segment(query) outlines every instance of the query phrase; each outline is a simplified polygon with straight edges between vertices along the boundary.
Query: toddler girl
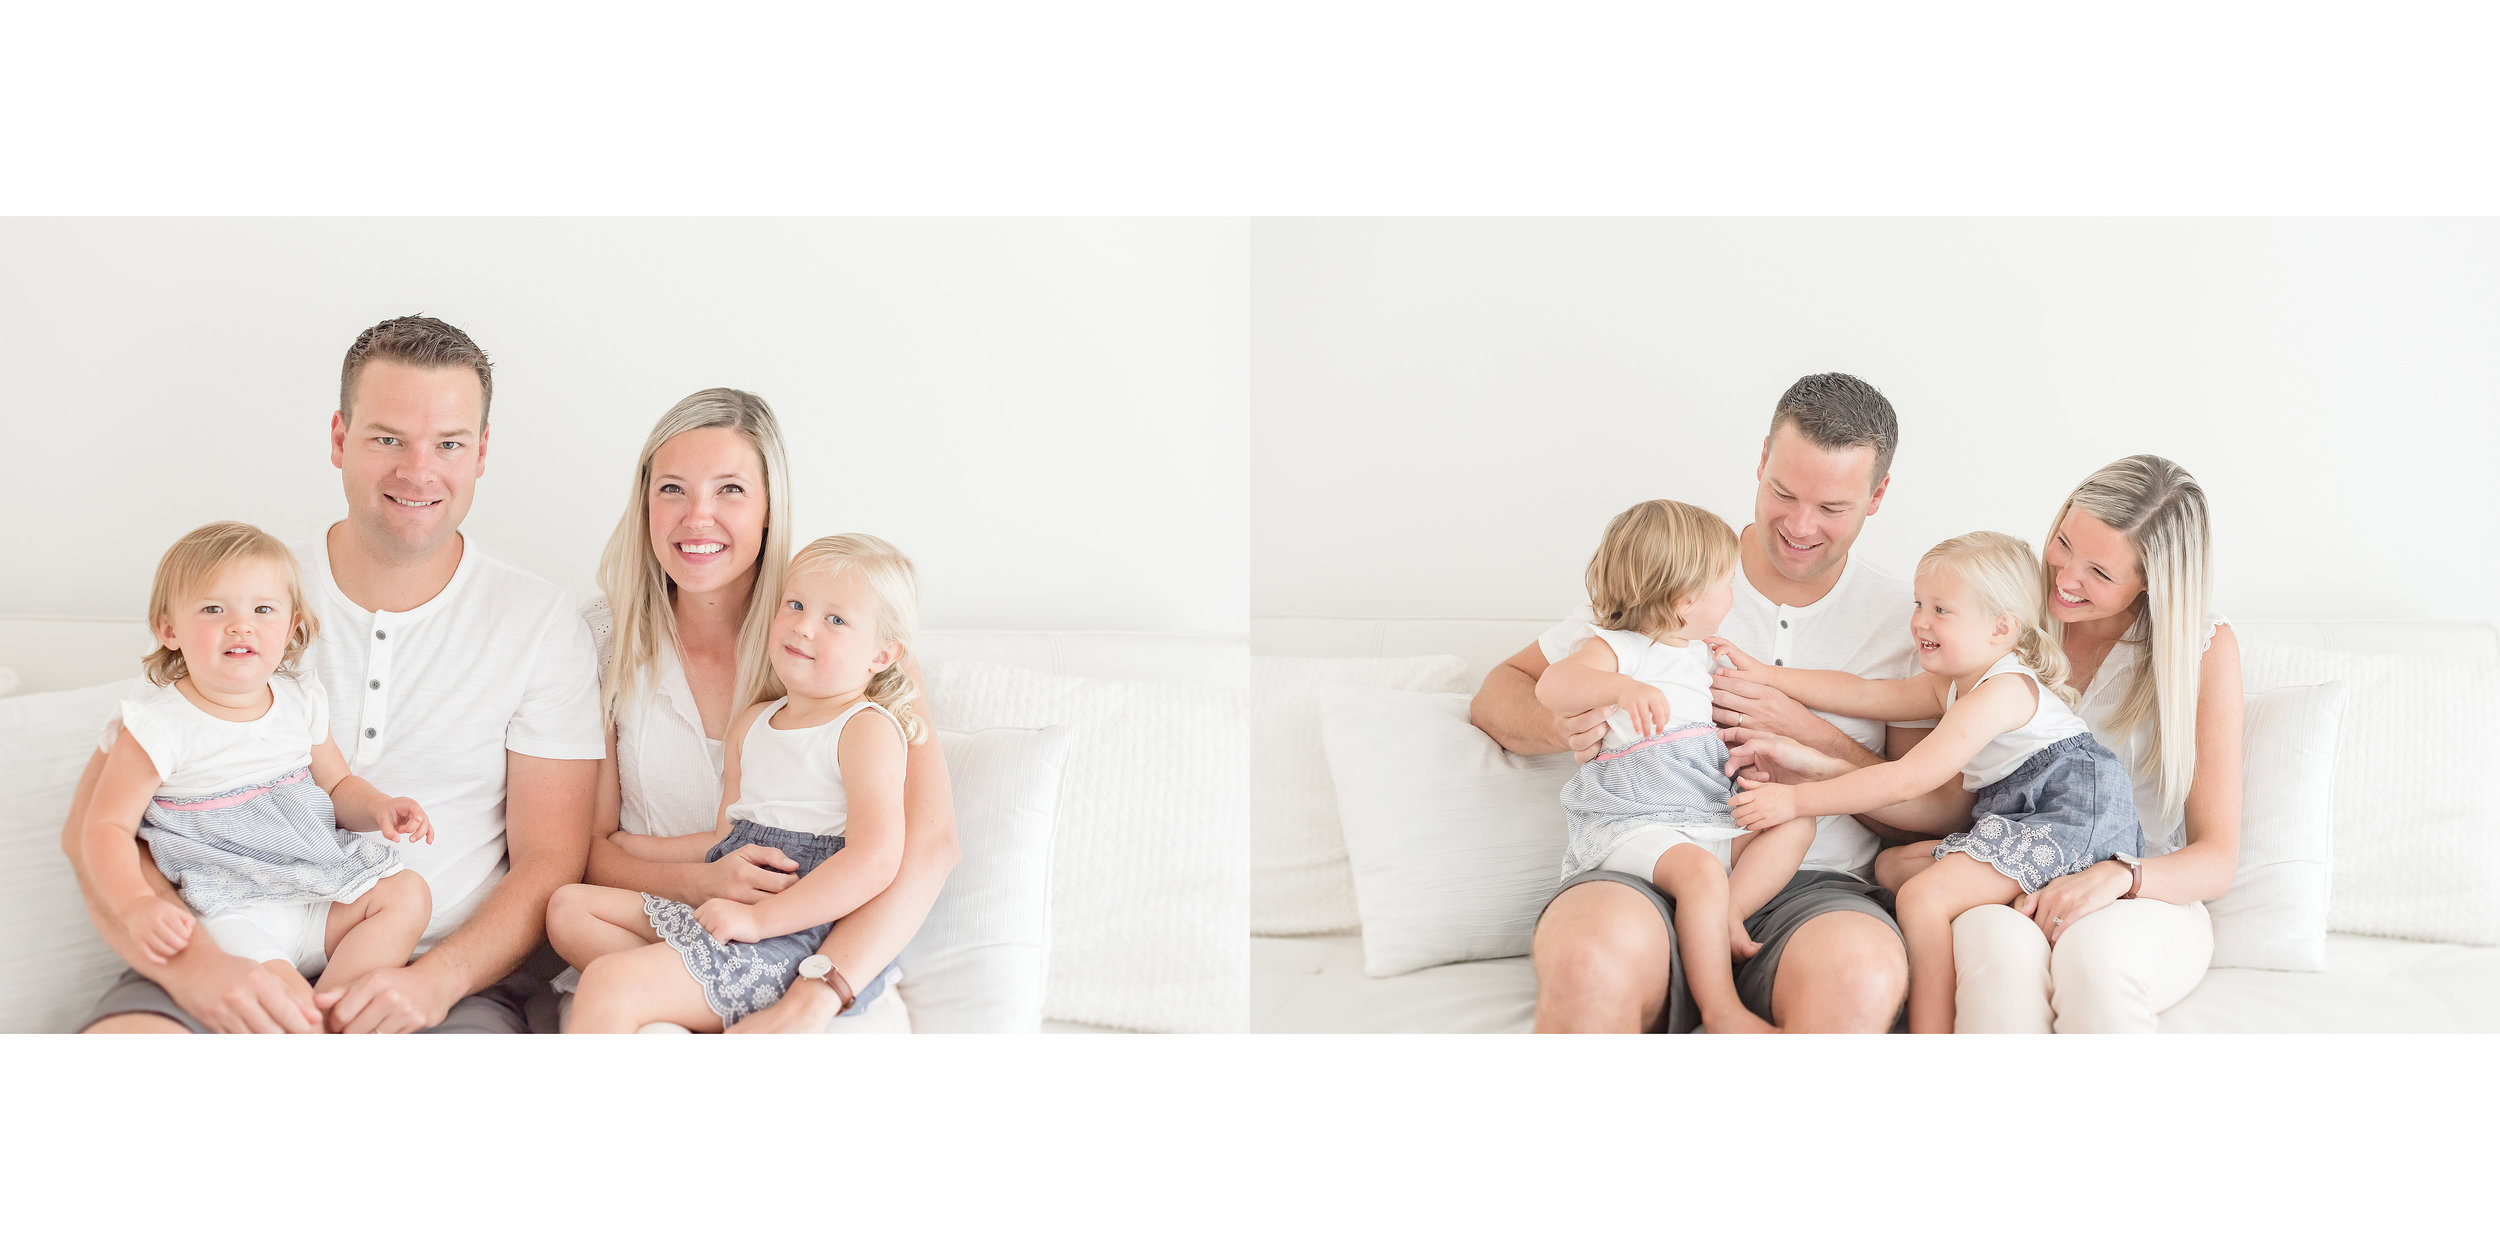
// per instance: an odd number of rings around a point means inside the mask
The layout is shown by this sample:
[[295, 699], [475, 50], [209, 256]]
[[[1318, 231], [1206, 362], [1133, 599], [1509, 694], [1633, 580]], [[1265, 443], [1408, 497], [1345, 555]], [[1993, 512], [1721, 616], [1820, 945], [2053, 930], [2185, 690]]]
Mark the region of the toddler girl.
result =
[[[375, 829], [391, 840], [433, 840], [429, 822], [414, 799], [388, 797], [351, 772], [329, 732], [329, 698], [319, 682], [296, 665], [319, 628], [303, 603], [297, 562], [278, 540], [247, 524], [224, 522], [195, 529], [164, 554], [155, 575], [148, 613], [159, 646], [144, 662], [150, 688], [119, 702], [119, 725], [93, 796], [80, 850], [85, 872], [146, 963], [162, 965], [189, 945], [195, 914], [222, 951], [262, 961], [289, 978], [320, 977], [316, 989], [348, 984], [371, 971], [406, 964], [431, 917], [430, 891], [389, 846], [348, 830]], [[155, 894], [142, 871], [133, 837], [145, 840], [155, 864], [179, 891], [189, 911]]]
[[728, 728], [716, 842], [689, 837], [613, 835], [628, 853], [655, 860], [711, 862], [744, 845], [770, 846], [798, 862], [798, 880], [756, 904], [713, 899], [696, 906], [648, 894], [585, 884], [564, 885], [551, 899], [548, 926], [554, 948], [582, 973], [567, 1028], [573, 1032], [632, 1032], [657, 1021], [715, 1032], [777, 1001], [799, 975], [826, 979], [846, 1003], [850, 995], [819, 949], [835, 921], [885, 890], [898, 872], [903, 846], [902, 794], [907, 746], [925, 737], [925, 726], [911, 706], [918, 692], [902, 666], [912, 638], [917, 596], [913, 566], [897, 549], [868, 535], [848, 534], [817, 540], [793, 556], [768, 644], [771, 663], [787, 695], [743, 710]]
[[1865, 812], [1925, 794], [1960, 770], [1965, 788], [1975, 792], [1972, 828], [1930, 844], [1923, 872], [1900, 873], [1896, 852], [1886, 852], [1897, 887], [1897, 912], [1910, 962], [1909, 1022], [1912, 1032], [1951, 1032], [1955, 1013], [1952, 921], [1971, 907], [2002, 903], [2114, 855], [2140, 855], [2141, 833], [2125, 768], [2072, 710], [2066, 658], [2045, 636], [2041, 572], [2026, 542], [2001, 533], [1979, 532], [1947, 540], [1923, 556], [1916, 574], [1912, 630], [1922, 673], [1902, 680], [1874, 681], [1835, 671], [1800, 670], [1762, 664], [1717, 638], [1713, 650], [1747, 678], [1778, 689], [1813, 708], [1893, 722], [1942, 716], [1935, 729], [1902, 759], [1801, 786], [1746, 782], [1733, 804], [1739, 823], [1757, 829], [1802, 815]]
[[1615, 516], [1585, 574], [1597, 636], [1547, 668], [1536, 687], [1540, 702], [1565, 718], [1612, 704], [1600, 753], [1577, 771], [1561, 793], [1571, 831], [1561, 877], [1601, 868], [1638, 875], [1674, 901], [1675, 935], [1688, 985], [1707, 1032], [1772, 1031], [1738, 999], [1731, 961], [1757, 953], [1742, 921], [1769, 901], [1797, 870], [1814, 836], [1814, 820], [1793, 818], [1749, 835], [1730, 815], [1729, 754], [1711, 717], [1712, 654], [1700, 639], [1718, 629], [1733, 604], [1738, 538], [1720, 517], [1686, 503], [1654, 499]]

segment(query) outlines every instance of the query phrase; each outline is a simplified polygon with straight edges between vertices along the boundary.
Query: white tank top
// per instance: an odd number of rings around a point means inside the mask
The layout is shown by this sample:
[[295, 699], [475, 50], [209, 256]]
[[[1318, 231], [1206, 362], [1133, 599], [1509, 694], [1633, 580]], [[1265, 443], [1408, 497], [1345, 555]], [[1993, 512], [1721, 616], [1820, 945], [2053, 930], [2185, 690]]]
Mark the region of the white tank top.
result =
[[[2027, 723], [2001, 734], [1982, 746], [1963, 767], [1965, 789], [1973, 791], [2007, 776], [2035, 751], [2059, 741], [2089, 732], [2089, 727], [2065, 702], [2046, 689], [2044, 682], [2011, 652], [1990, 666], [1979, 679], [1981, 683], [2005, 671], [2018, 673], [2031, 681], [2037, 698], [2037, 707]], [[1948, 685], [1945, 704], [1948, 710], [1954, 701], [1953, 689]]]
[[[1630, 631], [1598, 630], [1594, 632], [1615, 652], [1620, 674], [1658, 689], [1668, 697], [1671, 724], [1712, 723], [1711, 678], [1717, 662], [1706, 644], [1695, 640], [1678, 648]], [[1627, 713], [1618, 710], [1608, 718], [1608, 730], [1602, 744], [1606, 750], [1620, 749], [1640, 740]]]
[[901, 727], [889, 710], [863, 698], [823, 725], [793, 730], [774, 729], [769, 721], [788, 702], [784, 697], [751, 721], [740, 749], [739, 799], [728, 808], [728, 817], [782, 830], [831, 837], [844, 833], [847, 819], [847, 800], [838, 762], [838, 742], [844, 726], [859, 713], [873, 709], [901, 734]]

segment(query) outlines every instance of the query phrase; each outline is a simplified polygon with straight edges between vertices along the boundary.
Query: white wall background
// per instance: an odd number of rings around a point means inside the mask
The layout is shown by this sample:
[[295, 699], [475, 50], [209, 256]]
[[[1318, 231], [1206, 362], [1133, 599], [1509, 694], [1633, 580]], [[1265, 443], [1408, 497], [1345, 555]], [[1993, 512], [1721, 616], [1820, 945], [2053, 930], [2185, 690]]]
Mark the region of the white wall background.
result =
[[498, 363], [488, 462], [466, 532], [561, 585], [590, 593], [597, 555], [624, 505], [635, 455], [652, 422], [685, 393], [722, 384], [758, 392], [773, 404], [789, 437], [800, 538], [859, 528], [894, 540], [921, 565], [927, 628], [1130, 629], [1241, 633], [1247, 608], [1247, 226], [1223, 221], [775, 220], [17, 220], [0, 220], [0, 418], [17, 532], [0, 579], [0, 614], [139, 616], [156, 558], [188, 527], [219, 518], [247, 519], [292, 540], [318, 532], [345, 510], [325, 448], [341, 356], [357, 332], [383, 317], [425, 311], [467, 329]]
[[1837, 369], [1867, 378], [1893, 400], [1904, 428], [1890, 496], [1856, 548], [1905, 575], [1927, 545], [1957, 532], [1994, 527], [2039, 543], [2057, 502], [2088, 472], [2127, 453], [2154, 452], [2183, 463], [2204, 482], [2216, 512], [2220, 608], [2247, 617], [2463, 620], [2500, 619], [2491, 491], [2500, 458], [2500, 221], [1854, 220], [1264, 220], [1254, 224], [1253, 609], [1258, 615], [1543, 616], [1584, 601], [1579, 573], [1613, 511], [1642, 497], [1682, 497], [1742, 523], [1751, 516], [1752, 471], [1775, 399], [1800, 374]]

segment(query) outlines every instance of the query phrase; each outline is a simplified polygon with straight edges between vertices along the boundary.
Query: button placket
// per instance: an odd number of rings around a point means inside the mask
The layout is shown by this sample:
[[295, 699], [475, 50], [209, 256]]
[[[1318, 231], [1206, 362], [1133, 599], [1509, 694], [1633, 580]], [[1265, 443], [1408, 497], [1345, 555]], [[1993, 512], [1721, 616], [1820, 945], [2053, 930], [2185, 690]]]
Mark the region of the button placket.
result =
[[392, 637], [398, 632], [387, 613], [375, 613], [365, 675], [366, 689], [356, 734], [359, 740], [356, 760], [359, 767], [377, 755], [388, 726], [389, 712], [389, 695], [385, 688], [389, 680], [395, 644]]
[[1784, 667], [1791, 650], [1791, 640], [1794, 633], [1786, 606], [1782, 605], [1775, 613], [1776, 618], [1772, 658], [1775, 665]]

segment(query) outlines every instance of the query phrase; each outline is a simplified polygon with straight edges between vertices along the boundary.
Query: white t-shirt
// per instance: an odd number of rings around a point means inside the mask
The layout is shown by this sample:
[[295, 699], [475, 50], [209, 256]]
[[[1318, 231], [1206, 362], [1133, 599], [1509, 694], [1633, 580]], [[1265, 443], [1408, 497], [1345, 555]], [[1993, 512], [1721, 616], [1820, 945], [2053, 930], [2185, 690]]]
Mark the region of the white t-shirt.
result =
[[[724, 755], [722, 741], [705, 737], [699, 709], [675, 648], [664, 641], [657, 649], [657, 671], [615, 708], [620, 801], [618, 826], [627, 833], [655, 836], [711, 835], [719, 815]], [[603, 678], [614, 661], [613, 621], [604, 595], [593, 600], [582, 613], [598, 651], [599, 675]]]
[[[1668, 697], [1670, 725], [1709, 723], [1713, 717], [1710, 684], [1716, 661], [1705, 643], [1693, 641], [1683, 646], [1671, 646], [1631, 631], [1595, 630], [1595, 636], [1604, 640], [1615, 655], [1618, 673], [1658, 689]], [[1602, 745], [1606, 750], [1618, 750], [1641, 741], [1627, 714], [1619, 709], [1608, 718], [1608, 731]]]
[[769, 722], [787, 703], [786, 698], [776, 700], [750, 722], [740, 747], [740, 797], [726, 811], [729, 818], [787, 831], [829, 837], [843, 834], [847, 826], [847, 795], [839, 764], [839, 741], [846, 725], [862, 713], [883, 721], [901, 736], [899, 722], [883, 706], [863, 699], [822, 725], [790, 730], [776, 729]]
[[[1796, 607], [1774, 603], [1752, 587], [1740, 566], [1734, 580], [1735, 599], [1719, 634], [1758, 659], [1783, 666], [1840, 670], [1871, 679], [1904, 678], [1918, 671], [1909, 629], [1914, 591], [1910, 583], [1852, 554], [1833, 588], [1814, 604]], [[1800, 867], [1865, 876], [1881, 843], [1851, 816], [1819, 817], [1816, 836]], [[1585, 607], [1539, 636], [1539, 646], [1549, 663], [1570, 653], [1595, 632], [1592, 613]], [[1881, 756], [1885, 742], [1884, 722], [1817, 712], [1863, 747]]]
[[407, 612], [370, 613], [340, 592], [327, 561], [324, 537], [291, 548], [304, 568], [306, 594], [320, 618], [320, 636], [307, 653], [308, 666], [330, 693], [330, 721], [350, 768], [387, 795], [413, 797], [426, 809], [435, 841], [400, 846], [402, 860], [423, 875], [432, 891], [435, 913], [418, 949], [423, 950], [464, 923], [508, 870], [505, 846], [506, 751], [552, 759], [601, 759], [605, 754], [595, 653], [578, 607], [568, 592], [467, 542], [460, 565], [442, 592]]
[[174, 687], [143, 682], [118, 704], [118, 718], [110, 733], [126, 727], [161, 775], [155, 794], [173, 798], [197, 798], [268, 782], [309, 766], [309, 750], [328, 736], [329, 709], [326, 690], [309, 673], [296, 678], [280, 674], [271, 678], [272, 703], [263, 715], [251, 721], [229, 721], [204, 712]]

